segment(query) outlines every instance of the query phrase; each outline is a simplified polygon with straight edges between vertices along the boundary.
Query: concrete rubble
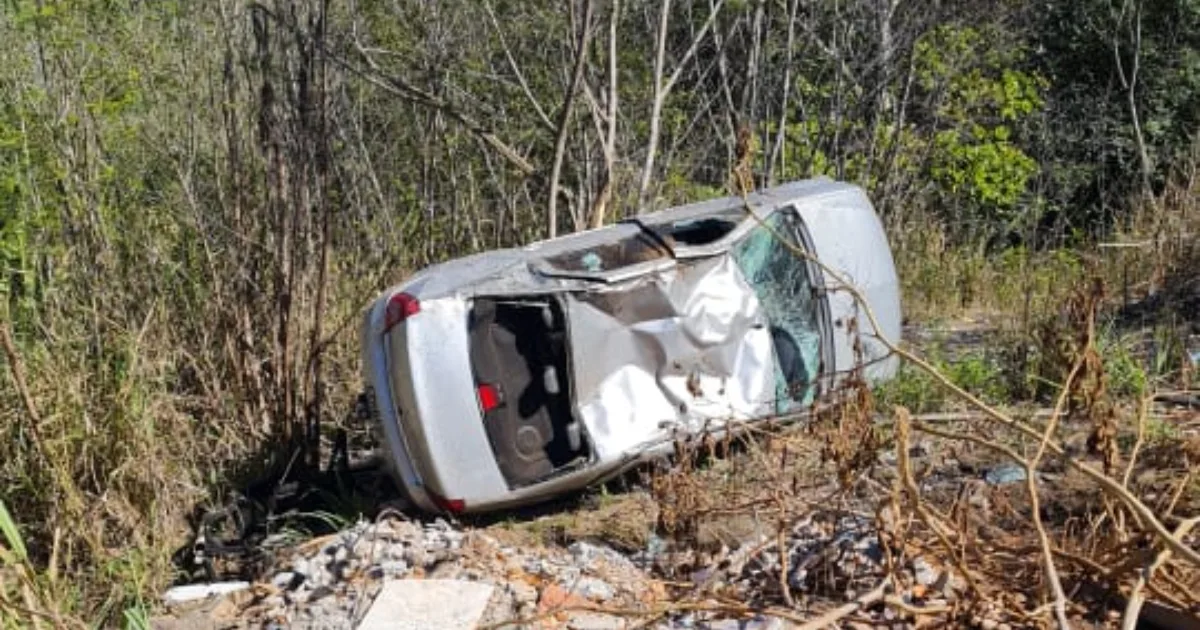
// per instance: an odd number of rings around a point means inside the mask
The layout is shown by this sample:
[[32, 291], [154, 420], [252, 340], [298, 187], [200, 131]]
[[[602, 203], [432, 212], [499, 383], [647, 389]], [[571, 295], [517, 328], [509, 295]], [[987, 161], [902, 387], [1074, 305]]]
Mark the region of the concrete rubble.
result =
[[[413, 628], [489, 628], [507, 622], [514, 628], [567, 628], [579, 630], [619, 630], [647, 620], [627, 611], [654, 609], [680, 594], [660, 578], [669, 567], [696, 564], [697, 558], [667, 550], [667, 544], [653, 538], [648, 550], [628, 556], [606, 546], [582, 541], [563, 547], [508, 546], [481, 530], [461, 530], [442, 519], [426, 523], [401, 518], [359, 523], [335, 535], [300, 544], [263, 579], [238, 595], [235, 613], [228, 604], [218, 607], [223, 616], [189, 628], [358, 628], [362, 630]], [[855, 516], [820, 520], [812, 517], [795, 525], [786, 544], [789, 585], [800, 617], [818, 614], [803, 612], [807, 604], [840, 604], [874, 588], [883, 574], [883, 554], [870, 521]], [[716, 605], [731, 598], [756, 604], [780, 586], [780, 552], [757, 541], [749, 541], [691, 572], [699, 602]], [[786, 630], [792, 623], [764, 616], [744, 617], [691, 611], [665, 612], [648, 627], [664, 629], [729, 630]], [[960, 584], [947, 569], [930, 560], [916, 558], [907, 565], [915, 590], [902, 594], [911, 606], [940, 605], [952, 599]], [[908, 627], [882, 609], [859, 614], [857, 619]], [[165, 622], [155, 626], [165, 628], [185, 627]]]

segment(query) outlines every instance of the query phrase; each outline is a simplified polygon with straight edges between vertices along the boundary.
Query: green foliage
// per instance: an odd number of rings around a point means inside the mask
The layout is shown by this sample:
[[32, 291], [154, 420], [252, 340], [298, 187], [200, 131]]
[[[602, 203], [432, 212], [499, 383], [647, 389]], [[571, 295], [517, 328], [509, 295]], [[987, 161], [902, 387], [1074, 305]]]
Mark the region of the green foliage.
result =
[[1116, 337], [1112, 332], [1102, 336], [1098, 343], [1098, 348], [1104, 363], [1104, 369], [1109, 391], [1115, 397], [1127, 399], [1138, 399], [1147, 393], [1150, 384], [1148, 375], [1130, 342]]
[[1127, 198], [1140, 192], [1142, 167], [1131, 102], [1143, 131], [1152, 187], [1162, 191], [1175, 164], [1189, 158], [1200, 122], [1200, 5], [1192, 0], [1140, 1], [1119, 5], [1105, 0], [1052, 1], [1040, 10], [1030, 37], [1043, 49], [1036, 63], [1051, 82], [1046, 96], [1051, 100], [1043, 130], [1046, 159], [1043, 184], [1064, 216], [1074, 225], [1093, 233], [1111, 228], [1123, 212], [1102, 212], [1107, 206], [1127, 207]]
[[[1011, 377], [1004, 373], [1002, 365], [994, 358], [986, 354], [974, 352], [950, 359], [932, 359], [932, 365], [957, 386], [989, 403], [1012, 402], [1011, 391], [1007, 388]], [[905, 364], [896, 378], [877, 387], [875, 393], [881, 408], [887, 409], [896, 406], [904, 406], [914, 413], [946, 411], [952, 402], [960, 403], [934, 377], [914, 366]]]
[[1002, 211], [1012, 209], [1022, 198], [1029, 182], [1038, 170], [1037, 163], [1010, 141], [1008, 127], [1000, 126], [990, 129], [980, 126], [974, 126], [968, 130], [945, 130], [936, 135], [935, 144], [937, 157], [931, 170], [932, 176], [952, 195], [965, 197], [974, 205], [992, 210], [992, 216], [983, 215], [982, 219], [1004, 219]]
[[995, 46], [993, 42], [1004, 39], [1002, 34], [974, 27], [940, 26], [917, 42], [915, 56], [916, 76], [922, 89], [935, 95], [933, 112], [940, 128], [933, 135], [934, 152], [929, 173], [946, 193], [946, 204], [954, 208], [955, 220], [988, 226], [988, 231], [1007, 227], [1020, 217], [1019, 203], [1027, 200], [1027, 188], [1039, 169], [1038, 162], [1019, 144], [1018, 131], [1028, 118], [1044, 106], [1043, 92], [1048, 84], [1042, 77], [1018, 69], [1024, 55], [1020, 47]]

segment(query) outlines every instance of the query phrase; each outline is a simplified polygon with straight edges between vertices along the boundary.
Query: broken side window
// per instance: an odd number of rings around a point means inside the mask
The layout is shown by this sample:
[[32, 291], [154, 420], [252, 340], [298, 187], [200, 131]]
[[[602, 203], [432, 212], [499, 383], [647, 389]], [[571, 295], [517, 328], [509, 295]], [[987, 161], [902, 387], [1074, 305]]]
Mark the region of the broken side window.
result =
[[735, 221], [710, 217], [676, 222], [668, 225], [656, 226], [652, 228], [664, 240], [673, 244], [689, 246], [698, 246], [710, 244], [720, 240], [732, 231], [739, 224]]
[[818, 307], [806, 260], [795, 253], [789, 245], [803, 249], [799, 239], [800, 221], [793, 211], [779, 211], [766, 218], [767, 227], [758, 225], [732, 248], [732, 255], [758, 298], [769, 322], [777, 356], [776, 389], [777, 411], [782, 413], [810, 403], [815, 392], [815, 383], [819, 368], [821, 334]]
[[705, 216], [658, 223], [647, 223], [646, 228], [652, 231], [664, 241], [672, 245], [697, 247], [714, 243], [722, 239], [735, 229], [745, 218], [745, 213], [741, 206]]
[[641, 232], [610, 243], [605, 243], [583, 249], [570, 251], [546, 258], [547, 263], [559, 271], [570, 272], [598, 273], [617, 269], [652, 260], [669, 257], [670, 251], [650, 235]]

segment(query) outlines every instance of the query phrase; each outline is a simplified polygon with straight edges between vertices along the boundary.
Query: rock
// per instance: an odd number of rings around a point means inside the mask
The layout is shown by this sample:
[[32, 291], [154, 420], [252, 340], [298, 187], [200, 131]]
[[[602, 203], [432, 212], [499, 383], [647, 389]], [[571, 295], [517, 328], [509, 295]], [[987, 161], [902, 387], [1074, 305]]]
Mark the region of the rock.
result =
[[536, 588], [527, 582], [520, 580], [515, 580], [507, 583], [508, 588], [518, 605], [526, 603], [536, 603], [538, 599], [538, 592]]
[[478, 626], [485, 627], [495, 627], [523, 617], [511, 589], [506, 588], [495, 589], [484, 613], [478, 621]]
[[602, 559], [613, 565], [620, 566], [632, 564], [630, 560], [618, 552], [606, 546], [601, 546], [581, 541], [569, 545], [568, 550], [580, 565], [591, 566], [598, 560]]
[[571, 587], [571, 592], [591, 600], [606, 601], [612, 599], [615, 595], [615, 589], [609, 584], [599, 579], [591, 577], [582, 577]]
[[623, 618], [605, 614], [592, 612], [580, 612], [578, 613], [572, 613], [569, 617], [566, 624], [570, 630], [620, 630], [627, 627], [627, 623]]
[[494, 590], [493, 586], [481, 583], [452, 580], [392, 580], [385, 583], [357, 630], [448, 630], [475, 627], [489, 604]]
[[303, 557], [296, 557], [292, 563], [292, 568], [294, 572], [299, 574], [308, 575], [313, 572], [307, 559]]
[[405, 550], [403, 559], [414, 567], [425, 567], [432, 563], [433, 559], [433, 555], [429, 553], [423, 548], [418, 548], [414, 547]]
[[924, 587], [930, 586], [936, 583], [939, 578], [939, 572], [927, 561], [921, 557], [917, 557], [912, 562], [914, 578], [917, 584]]
[[707, 623], [700, 626], [706, 630], [784, 630], [786, 627], [785, 622], [776, 618], [759, 616], [749, 619], [744, 619], [740, 620], [732, 619], [726, 619], [707, 622]]
[[585, 608], [590, 606], [590, 602], [582, 597], [571, 592], [557, 584], [549, 584], [542, 590], [538, 605], [538, 611], [544, 613], [564, 608]]
[[993, 486], [1001, 486], [1026, 481], [1026, 472], [1025, 468], [1016, 464], [1002, 464], [988, 469], [984, 474], [984, 478], [987, 483]]
[[285, 571], [274, 576], [271, 581], [272, 585], [283, 590], [294, 590], [304, 583], [305, 579], [304, 575], [300, 573], [292, 571]]
[[334, 594], [334, 589], [328, 586], [319, 586], [307, 594], [307, 602], [314, 602], [316, 601]]
[[409, 564], [403, 560], [387, 560], [378, 565], [385, 575], [389, 577], [400, 577], [406, 575], [409, 571]]
[[535, 575], [542, 575], [546, 573], [545, 563], [539, 558], [533, 557], [529, 557], [524, 560], [522, 567], [525, 572]]

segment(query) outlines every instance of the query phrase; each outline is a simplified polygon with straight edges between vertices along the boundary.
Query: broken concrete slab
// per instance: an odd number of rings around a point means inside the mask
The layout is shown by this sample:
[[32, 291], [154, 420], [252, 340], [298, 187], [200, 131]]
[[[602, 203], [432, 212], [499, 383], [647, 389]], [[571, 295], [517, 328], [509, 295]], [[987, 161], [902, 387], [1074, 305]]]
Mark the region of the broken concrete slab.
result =
[[494, 587], [485, 583], [456, 580], [413, 580], [387, 580], [366, 615], [358, 626], [358, 630], [457, 630], [474, 628], [483, 614], [493, 594]]

